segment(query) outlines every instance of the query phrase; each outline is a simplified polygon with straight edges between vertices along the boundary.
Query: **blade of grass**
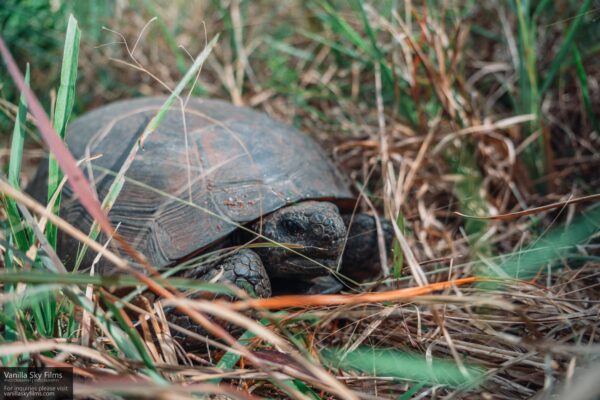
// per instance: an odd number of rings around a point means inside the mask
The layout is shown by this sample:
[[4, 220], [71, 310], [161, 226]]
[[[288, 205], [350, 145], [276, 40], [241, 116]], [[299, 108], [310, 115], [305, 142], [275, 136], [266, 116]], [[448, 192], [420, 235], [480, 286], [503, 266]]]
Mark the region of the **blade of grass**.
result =
[[[14, 127], [12, 137], [9, 166], [8, 181], [14, 188], [20, 188], [20, 176], [24, 142], [25, 136], [25, 125], [27, 110], [26, 101], [23, 92], [21, 94]], [[14, 200], [8, 197], [3, 197], [6, 209], [7, 217], [14, 240], [18, 249], [22, 251], [27, 251], [29, 247], [28, 232], [24, 226], [16, 204]], [[29, 64], [26, 65], [25, 84], [29, 87], [30, 71]]]
[[210, 54], [219, 37], [218, 33], [208, 44], [196, 59], [193, 64], [188, 70], [159, 111], [152, 119], [142, 134], [139, 141], [143, 148], [143, 142], [150, 134], [156, 130], [166, 115], [167, 112], [172, 105], [179, 96], [179, 95], [187, 85], [187, 84], [195, 79], [196, 75]]
[[319, 400], [323, 398], [315, 392], [305, 383], [301, 380], [296, 378], [297, 379], [284, 379], [279, 383], [272, 380], [270, 381], [278, 387], [287, 395], [291, 398], [297, 397], [297, 392], [304, 395], [308, 395], [308, 397], [303, 397], [308, 400], [312, 398], [312, 399]]
[[328, 2], [320, 0], [316, 2], [325, 10], [329, 17], [329, 23], [332, 29], [348, 40], [367, 54], [370, 58], [369, 62], [376, 63], [380, 63], [386, 87], [393, 88], [393, 80], [392, 73], [388, 65], [382, 61], [383, 55], [377, 44], [374, 40], [374, 34], [365, 12], [362, 2], [358, 1], [356, 4], [361, 13], [363, 24], [371, 41], [370, 45], [367, 41], [366, 42], [363, 38]]
[[62, 290], [66, 297], [70, 299], [72, 303], [80, 307], [95, 317], [94, 319], [97, 324], [99, 324], [102, 331], [109, 335], [118, 350], [119, 350], [127, 357], [135, 360], [142, 361], [136, 349], [134, 344], [130, 339], [127, 333], [122, 330], [114, 320], [110, 317], [108, 313], [104, 311], [85, 297], [85, 293], [79, 290], [73, 290], [69, 288], [64, 288]]
[[[18, 336], [18, 332], [15, 320], [16, 318], [16, 314], [7, 311], [0, 314], [0, 322], [4, 329], [3, 335], [6, 342], [10, 342], [15, 341]], [[2, 359], [3, 365], [7, 365], [7, 359]]]
[[324, 349], [321, 354], [325, 361], [334, 367], [346, 370], [356, 370], [376, 376], [390, 376], [405, 380], [452, 386], [467, 384], [478, 386], [484, 370], [471, 366], [467, 368], [468, 376], [464, 376], [453, 362], [435, 358], [435, 362], [431, 363], [424, 357], [389, 349], [360, 348], [344, 355], [343, 350], [335, 349]]
[[365, 10], [364, 0], [356, 0], [356, 7], [360, 13], [364, 28], [370, 41], [370, 53], [372, 56], [379, 64], [383, 73], [384, 87], [388, 91], [393, 91], [394, 85], [394, 77], [392, 71], [385, 62], [384, 53], [378, 44], [376, 33], [374, 32]]
[[0, 356], [11, 355], [17, 355], [21, 357], [28, 354], [54, 351], [77, 355], [94, 360], [100, 365], [113, 366], [114, 364], [112, 361], [99, 351], [75, 344], [66, 343], [56, 340], [38, 340], [40, 341], [20, 342], [0, 345]]
[[317, 34], [302, 29], [298, 29], [298, 33], [322, 45], [330, 48], [340, 53], [357, 60], [361, 60], [362, 56], [351, 48], [347, 48], [334, 41], [325, 38]]
[[542, 84], [540, 92], [540, 96], [543, 96], [550, 87], [559, 71], [566, 58], [567, 53], [571, 50], [572, 43], [575, 36], [580, 27], [586, 13], [592, 2], [592, 0], [584, 0], [568, 30], [561, 45], [548, 70], [545, 74], [545, 78]]
[[[453, 190], [459, 202], [459, 206], [461, 210], [468, 210], [467, 214], [481, 216], [490, 214], [490, 205], [482, 194], [481, 188], [483, 179], [474, 157], [475, 151], [471, 146], [464, 144], [459, 148], [447, 152], [447, 159], [454, 173], [462, 178], [454, 185]], [[492, 250], [489, 242], [479, 240], [484, 237], [489, 225], [487, 222], [475, 219], [466, 219], [464, 226], [465, 232], [469, 237], [472, 244], [472, 250], [475, 252], [491, 255]]]
[[[216, 367], [225, 370], [233, 369], [240, 359], [241, 357], [240, 355], [234, 352], [229, 351], [224, 354], [217, 363]], [[238, 339], [238, 341], [243, 344], [248, 342], [257, 336], [251, 331], [247, 329]], [[222, 378], [216, 378], [208, 381], [209, 383], [218, 384], [222, 381]]]
[[[6, 341], [9, 342], [17, 340], [18, 334], [14, 325], [14, 321], [11, 320], [12, 325], [10, 326], [4, 322], [3, 323], [5, 327], [4, 331], [0, 333], [0, 337]], [[14, 270], [13, 262], [12, 237], [8, 237], [8, 246], [5, 247], [4, 260], [5, 269], [8, 271]], [[0, 316], [16, 316], [15, 306], [11, 301], [3, 308], [1, 308]], [[15, 285], [11, 284], [3, 284], [3, 292], [8, 295], [14, 292]], [[3, 365], [7, 365], [8, 360], [2, 358]]]
[[[75, 86], [77, 75], [78, 55], [79, 51], [80, 33], [76, 19], [70, 14], [66, 33], [60, 82], [55, 109], [53, 114], [54, 128], [60, 138], [64, 140], [67, 124], [73, 108], [75, 93]], [[48, 202], [53, 197], [63, 176], [56, 159], [51, 153], [49, 157], [48, 182]], [[46, 234], [49, 242], [53, 248], [56, 248], [57, 234], [57, 227], [50, 223], [47, 227]], [[61, 197], [59, 193], [54, 205], [53, 212], [58, 214], [60, 210]]]
[[516, 219], [525, 216], [537, 214], [559, 208], [563, 208], [569, 205], [588, 202], [595, 202], [600, 200], [600, 193], [596, 194], [574, 198], [570, 197], [568, 200], [553, 203], [542, 206], [530, 208], [525, 210], [502, 214], [487, 216], [480, 216], [468, 215], [457, 212], [454, 213], [464, 217], [482, 220], [507, 220]]
[[[90, 285], [119, 288], [136, 286], [141, 283], [134, 277], [123, 275], [117, 275], [109, 276], [97, 275], [91, 276], [87, 274], [74, 273], [62, 274], [39, 270], [33, 270], [25, 272], [0, 272], [0, 282], [5, 283], [16, 283], [21, 282], [31, 284], [49, 284], [51, 283], [69, 285]], [[167, 279], [172, 286], [181, 289], [190, 289], [229, 296], [235, 296], [235, 292], [227, 285], [202, 281], [194, 279], [182, 278], [175, 277]]]
[[[175, 37], [162, 18], [158, 18], [157, 21], [159, 27], [166, 42], [175, 58], [176, 67], [182, 74], [186, 69], [186, 59], [182, 54], [180, 50]], [[152, 2], [147, 0], [142, 0], [141, 2], [148, 13], [155, 16], [162, 14], [158, 12]]]
[[336, 11], [328, 2], [319, 0], [317, 2], [326, 12], [329, 16], [329, 23], [333, 29], [349, 40], [349, 41], [369, 55], [371, 54], [371, 50], [369, 46], [359, 33], [350, 26]]
[[[12, 138], [8, 178], [9, 183], [17, 189], [20, 185], [20, 176], [25, 135], [25, 127], [27, 108], [26, 100], [24, 94], [21, 92]], [[28, 87], [30, 83], [30, 66], [27, 62], [25, 76], [25, 83]]]
[[[540, 98], [537, 65], [535, 33], [536, 30], [535, 23], [531, 21], [529, 14], [528, 6], [529, 2], [522, 0], [515, 0], [518, 23], [519, 53], [519, 81], [522, 112], [529, 114], [534, 114], [537, 118], [529, 125], [529, 134], [531, 134], [540, 128]], [[544, 175], [546, 164], [543, 150], [544, 148], [544, 138], [541, 134], [536, 145], [530, 146], [525, 151], [525, 158], [532, 177], [537, 178]]]
[[406, 392], [401, 396], [400, 396], [398, 400], [409, 400], [415, 398], [415, 394], [424, 387], [426, 386], [426, 382], [421, 382], [415, 384]]
[[29, 258], [26, 253], [21, 251], [14, 246], [12, 236], [9, 236], [6, 240], [0, 239], [0, 246], [3, 246], [7, 252], [12, 252], [11, 257], [7, 257], [4, 253], [4, 260], [5, 264], [4, 266], [6, 271], [16, 271], [13, 265], [16, 259], [19, 261], [19, 264], [27, 268], [31, 268], [34, 263], [34, 261]]
[[[106, 214], [108, 213], [116, 201], [125, 182], [125, 175], [134, 160], [137, 153], [149, 135], [157, 129], [167, 112], [186, 86], [193, 81], [202, 66], [217, 42], [219, 35], [216, 35], [196, 59], [194, 63], [181, 80], [155, 116], [154, 116], [132, 148], [111, 185], [106, 196], [102, 202], [102, 208]], [[87, 251], [87, 246], [83, 245], [77, 255], [74, 271], [78, 269]], [[95, 220], [90, 229], [89, 237], [93, 240], [96, 240], [100, 232], [100, 226]], [[185, 106], [182, 102], [182, 108]]]
[[55, 292], [48, 293], [45, 293], [35, 300], [35, 304], [32, 305], [31, 308], [37, 332], [43, 336], [49, 338], [53, 337], [54, 331], [54, 321], [52, 318], [53, 314], [51, 310], [52, 304], [53, 302], [51, 298], [55, 296]]
[[73, 303], [69, 302], [65, 307], [69, 307], [69, 309], [64, 313], [69, 316], [69, 318], [66, 330], [66, 336], [68, 339], [72, 339], [76, 338], [76, 336], [79, 330], [80, 325], [76, 318], [76, 311]]
[[[136, 359], [143, 361], [147, 368], [146, 373], [153, 377], [159, 381], [166, 382], [157, 371], [153, 361], [147, 351], [143, 341], [138, 331], [131, 326], [121, 313], [122, 311], [117, 308], [114, 303], [114, 299], [110, 299], [105, 297], [101, 290], [100, 296], [103, 302], [112, 313], [114, 318], [120, 326], [122, 330], [126, 333], [136, 349], [137, 353]], [[130, 352], [131, 355], [134, 352]]]
[[536, 22], [538, 21], [540, 17], [547, 8], [553, 4], [553, 0], [541, 0], [537, 5], [532, 15], [532, 21]]
[[598, 123], [597, 117], [592, 108], [592, 104], [590, 99], [588, 83], [587, 75], [582, 61], [581, 55], [577, 47], [573, 45], [572, 50], [578, 77], [580, 82], [582, 96], [585, 108], [591, 123], [592, 127], [596, 132], [600, 132], [600, 127]]
[[[55, 328], [57, 325], [57, 301], [58, 291], [50, 291], [41, 296], [31, 307], [32, 312], [38, 333], [45, 337], [51, 338], [55, 336]], [[29, 274], [32, 271], [28, 271]]]
[[[537, 275], [540, 269], [570, 257], [577, 250], [577, 246], [582, 244], [600, 232], [600, 207], [596, 206], [586, 211], [566, 226], [560, 226], [553, 229], [522, 250], [509, 255], [499, 266], [509, 277], [519, 279], [529, 279]], [[489, 266], [481, 264], [479, 275], [495, 275]], [[484, 282], [479, 284], [486, 288], [496, 288], [497, 284]]]

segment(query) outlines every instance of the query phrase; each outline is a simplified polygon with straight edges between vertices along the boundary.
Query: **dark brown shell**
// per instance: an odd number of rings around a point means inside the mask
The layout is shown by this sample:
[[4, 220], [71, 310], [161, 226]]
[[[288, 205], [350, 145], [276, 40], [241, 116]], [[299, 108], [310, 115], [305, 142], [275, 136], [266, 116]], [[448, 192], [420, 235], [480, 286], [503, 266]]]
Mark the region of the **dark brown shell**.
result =
[[[226, 236], [240, 225], [255, 220], [288, 204], [307, 199], [330, 199], [342, 201], [354, 199], [346, 181], [316, 143], [304, 133], [250, 109], [237, 107], [222, 101], [192, 98], [186, 108], [187, 145], [181, 110], [177, 101], [156, 131], [149, 136], [127, 173], [127, 181], [109, 216], [122, 235], [158, 267], [169, 265]], [[89, 112], [71, 123], [67, 135], [67, 142], [76, 159], [83, 158], [86, 154], [103, 156], [92, 161], [93, 179], [99, 198], [104, 198], [112, 181], [141, 133], [167, 98], [161, 97], [121, 101]], [[88, 233], [92, 220], [73, 197], [68, 186], [63, 193], [62, 215], [81, 230]], [[65, 238], [62, 244], [63, 252], [75, 256], [76, 243]]]

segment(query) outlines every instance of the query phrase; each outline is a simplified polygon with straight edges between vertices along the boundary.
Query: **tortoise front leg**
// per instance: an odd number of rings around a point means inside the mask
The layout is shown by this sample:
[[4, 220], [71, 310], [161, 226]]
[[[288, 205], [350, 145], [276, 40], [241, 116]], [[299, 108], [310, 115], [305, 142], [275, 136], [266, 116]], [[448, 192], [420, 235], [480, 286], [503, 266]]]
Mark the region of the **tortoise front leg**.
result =
[[[362, 213], [358, 213], [353, 215], [349, 214], [341, 215], [347, 227], [349, 233], [342, 258], [341, 273], [356, 281], [362, 281], [376, 276], [381, 270], [381, 263], [379, 250], [377, 229], [375, 217]], [[380, 219], [383, 231], [385, 248], [388, 255], [390, 254], [394, 233], [390, 221], [384, 219]]]
[[[247, 249], [241, 249], [234, 254], [224, 259], [208, 271], [206, 271], [206, 267], [201, 267], [196, 271], [192, 270], [186, 273], [186, 277], [206, 281], [210, 281], [219, 275], [217, 282], [229, 282], [244, 290], [252, 296], [263, 297], [271, 297], [271, 284], [269, 278], [260, 258], [254, 251]], [[195, 323], [189, 316], [180, 313], [173, 307], [169, 307], [165, 309], [166, 318], [171, 322], [195, 333], [205, 336], [207, 333], [203, 328]], [[191, 349], [199, 345], [198, 341], [179, 331], [172, 330], [173, 337], [186, 349]], [[202, 294], [198, 293], [192, 297], [197, 297]], [[230, 326], [225, 328], [229, 330]]]
[[219, 275], [221, 275], [217, 282], [229, 282], [244, 290], [252, 296], [261, 297], [271, 297], [271, 284], [265, 268], [260, 258], [254, 251], [247, 249], [241, 249], [234, 254], [224, 259], [207, 271], [205, 267], [200, 267], [196, 273], [193, 269], [185, 275], [188, 277], [204, 281], [211, 281]]

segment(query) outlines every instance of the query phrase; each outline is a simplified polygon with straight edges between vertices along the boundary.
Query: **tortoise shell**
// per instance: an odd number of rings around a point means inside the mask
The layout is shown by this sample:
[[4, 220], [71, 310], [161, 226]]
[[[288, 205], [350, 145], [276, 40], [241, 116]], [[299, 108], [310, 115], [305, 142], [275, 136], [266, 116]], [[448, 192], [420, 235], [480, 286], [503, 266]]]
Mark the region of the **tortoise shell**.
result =
[[[323, 199], [352, 205], [353, 196], [346, 181], [315, 141], [302, 132], [248, 108], [237, 107], [223, 101], [191, 98], [186, 106], [184, 127], [182, 112], [178, 102], [172, 107], [156, 131], [148, 137], [126, 174], [126, 181], [116, 202], [109, 213], [109, 218], [121, 235], [140, 251], [157, 267], [168, 266], [197, 252], [231, 233], [240, 225], [252, 221], [289, 204], [309, 199]], [[133, 146], [151, 119], [165, 102], [166, 97], [153, 97], [116, 102], [87, 113], [70, 124], [66, 139], [69, 148], [77, 159], [90, 155], [102, 155], [83, 166], [102, 201]], [[92, 219], [72, 195], [72, 191], [68, 186], [64, 189], [61, 215], [85, 233], [90, 230]], [[63, 258], [75, 258], [77, 242], [64, 235], [58, 241]], [[94, 256], [89, 250], [83, 265], [90, 265]]]

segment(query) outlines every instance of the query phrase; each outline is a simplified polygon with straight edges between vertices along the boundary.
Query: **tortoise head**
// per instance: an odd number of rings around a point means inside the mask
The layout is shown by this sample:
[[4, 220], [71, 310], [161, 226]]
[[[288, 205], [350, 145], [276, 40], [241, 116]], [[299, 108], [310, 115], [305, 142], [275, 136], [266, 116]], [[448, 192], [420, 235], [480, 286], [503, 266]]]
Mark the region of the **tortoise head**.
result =
[[[327, 275], [330, 269], [335, 269], [343, 249], [343, 242], [346, 237], [346, 228], [337, 206], [329, 202], [321, 201], [304, 201], [275, 211], [254, 224], [255, 232], [261, 232], [266, 237], [284, 246], [275, 245], [263, 248], [256, 249], [260, 256], [270, 276], [284, 278], [297, 277], [305, 280], [318, 276]], [[292, 250], [284, 248], [285, 244], [294, 245]]]

